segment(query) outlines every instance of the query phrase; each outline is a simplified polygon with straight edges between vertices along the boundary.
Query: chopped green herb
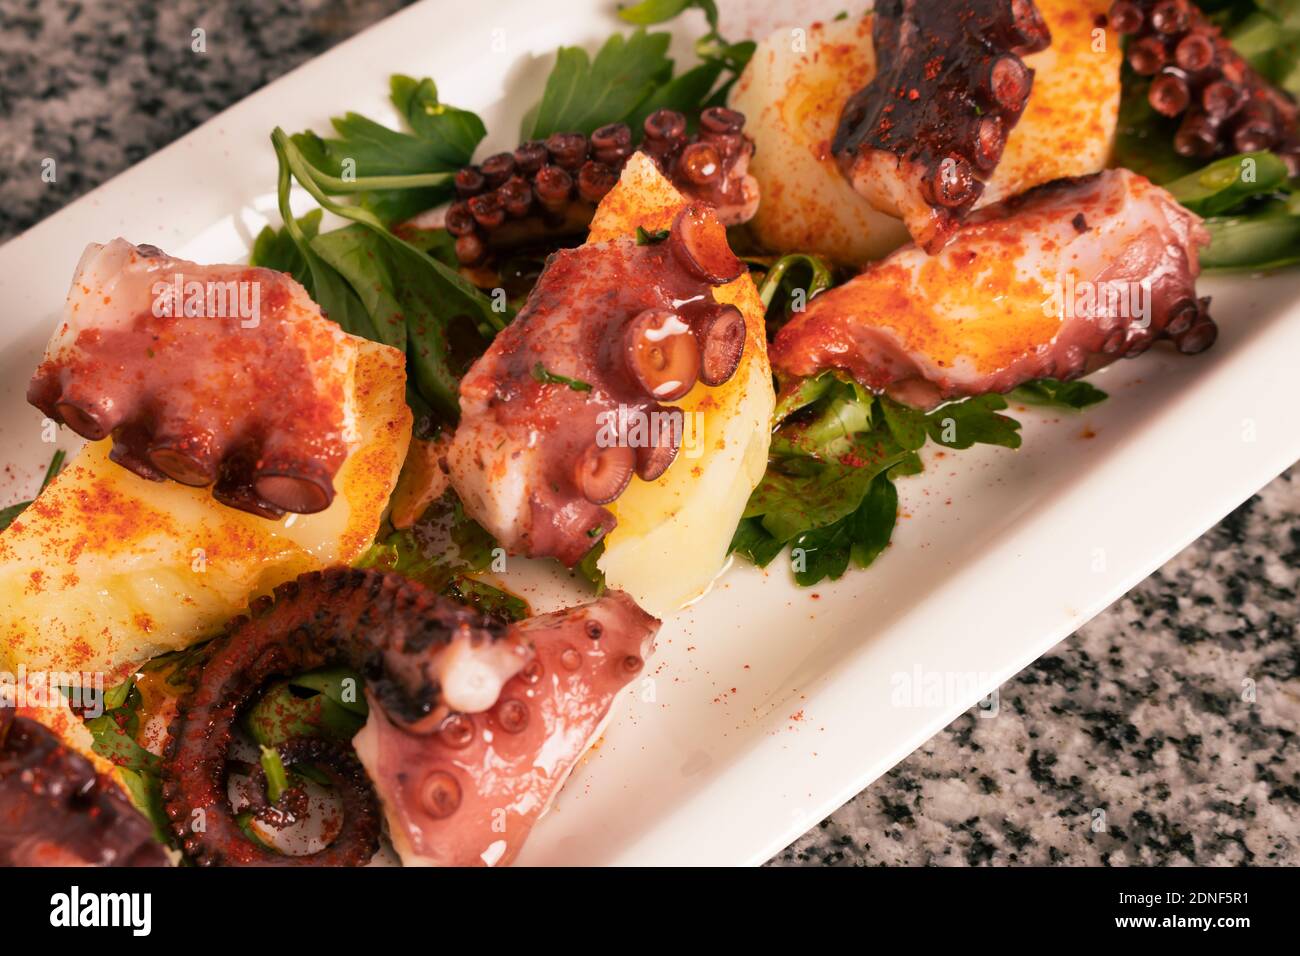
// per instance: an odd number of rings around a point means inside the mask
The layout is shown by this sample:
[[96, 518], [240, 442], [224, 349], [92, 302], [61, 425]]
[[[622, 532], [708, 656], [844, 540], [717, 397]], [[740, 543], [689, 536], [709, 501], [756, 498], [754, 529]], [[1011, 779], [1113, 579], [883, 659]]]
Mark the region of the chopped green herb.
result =
[[1288, 172], [1285, 162], [1276, 155], [1266, 151], [1235, 155], [1213, 162], [1201, 169], [1168, 183], [1165, 187], [1182, 205], [1202, 216], [1213, 216], [1234, 209], [1252, 197], [1271, 194], [1286, 187]]
[[272, 805], [277, 802], [290, 787], [287, 773], [277, 749], [263, 745], [260, 749], [260, 762], [266, 781], [267, 798]]
[[[381, 219], [366, 207], [335, 202], [327, 193], [335, 184], [330, 174], [314, 165], [300, 147], [301, 137], [290, 138], [279, 128], [271, 135], [280, 163], [279, 199], [284, 228], [302, 259], [298, 269], [314, 299], [344, 330], [406, 350], [420, 396], [450, 421], [458, 417], [459, 364], [451, 354], [452, 322], [463, 317], [483, 340], [482, 345], [510, 319], [508, 314], [497, 311], [492, 302], [453, 268], [390, 233]], [[332, 232], [309, 235], [290, 214], [288, 200], [290, 177], [295, 178], [325, 210], [358, 223]], [[269, 237], [264, 249], [284, 249], [277, 237]]]
[[532, 368], [532, 375], [538, 382], [565, 385], [574, 391], [581, 392], [588, 392], [593, 388], [589, 383], [576, 379], [550, 372], [545, 367], [539, 360]]
[[660, 230], [653, 232], [649, 232], [642, 226], [638, 225], [636, 229], [636, 245], [643, 246], [657, 244], [664, 241], [670, 236], [671, 230], [667, 229]]

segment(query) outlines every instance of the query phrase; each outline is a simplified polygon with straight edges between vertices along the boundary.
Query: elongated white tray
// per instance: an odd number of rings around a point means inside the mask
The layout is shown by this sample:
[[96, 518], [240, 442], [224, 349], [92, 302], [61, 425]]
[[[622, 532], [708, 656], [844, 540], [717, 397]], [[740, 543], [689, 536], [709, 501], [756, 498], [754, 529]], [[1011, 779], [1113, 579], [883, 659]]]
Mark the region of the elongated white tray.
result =
[[[521, 857], [530, 864], [753, 864], [765, 860], [1137, 582], [1300, 456], [1300, 428], [1295, 417], [1300, 351], [1300, 271], [1259, 278], [1206, 281], [1223, 334], [1213, 350], [1194, 359], [1157, 351], [1096, 376], [1113, 399], [1082, 415], [1025, 414], [1023, 450], [978, 449], [929, 459], [926, 475], [899, 483], [904, 512], [893, 546], [872, 569], [808, 591], [795, 588], [780, 559], [769, 573], [735, 567], [705, 599], [666, 624], [645, 683], [635, 686], [594, 754], [580, 767]], [[30, 495], [51, 452], [23, 394], [85, 243], [121, 235], [200, 261], [238, 260], [274, 208], [275, 163], [268, 139], [272, 127], [325, 129], [329, 116], [352, 110], [395, 122], [385, 97], [390, 72], [435, 76], [445, 101], [481, 111], [492, 133], [485, 149], [512, 147], [520, 115], [538, 94], [555, 46], [601, 41], [619, 25], [603, 0], [501, 2], [475, 7], [435, 0], [410, 8], [297, 70], [0, 248], [0, 450], [12, 473], [0, 486], [0, 505]], [[690, 49], [685, 32], [674, 49]]]

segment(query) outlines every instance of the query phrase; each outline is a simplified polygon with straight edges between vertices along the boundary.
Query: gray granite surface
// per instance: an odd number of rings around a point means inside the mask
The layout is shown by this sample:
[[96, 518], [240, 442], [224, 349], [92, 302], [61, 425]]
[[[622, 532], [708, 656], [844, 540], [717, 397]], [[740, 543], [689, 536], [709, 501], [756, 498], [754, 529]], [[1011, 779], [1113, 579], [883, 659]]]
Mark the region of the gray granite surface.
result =
[[[771, 862], [776, 865], [915, 864], [1300, 864], [1300, 660], [1296, 637], [1300, 564], [1300, 477], [1281, 476], [1136, 589], [1003, 687], [998, 717], [963, 716]], [[0, 240], [9, 238], [281, 74], [403, 5], [399, 0], [93, 2], [0, 0]], [[189, 34], [196, 25], [208, 31], [208, 56], [189, 54]], [[58, 185], [42, 183], [38, 164], [47, 155], [59, 161]]]

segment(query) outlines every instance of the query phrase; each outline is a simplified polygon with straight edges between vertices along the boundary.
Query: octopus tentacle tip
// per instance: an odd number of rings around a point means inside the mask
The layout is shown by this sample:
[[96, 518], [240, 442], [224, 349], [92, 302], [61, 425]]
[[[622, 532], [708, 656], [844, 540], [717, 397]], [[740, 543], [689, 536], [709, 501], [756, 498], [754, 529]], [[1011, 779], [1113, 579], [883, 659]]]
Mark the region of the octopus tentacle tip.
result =
[[[477, 267], [489, 262], [493, 251], [584, 230], [601, 199], [612, 189], [636, 147], [634, 131], [625, 123], [612, 123], [595, 130], [589, 137], [575, 132], [554, 133], [544, 141], [524, 141], [511, 153], [500, 153], [460, 170], [454, 179], [458, 199], [448, 207], [442, 221], [455, 240], [456, 254], [462, 265]], [[713, 206], [724, 225], [745, 223], [757, 210], [757, 183], [747, 172], [754, 145], [744, 134], [744, 115], [720, 106], [702, 111], [699, 134], [688, 136], [686, 116], [666, 108], [647, 116], [639, 133], [641, 148], [682, 193]]]
[[1274, 150], [1286, 161], [1293, 174], [1300, 174], [1300, 109], [1291, 95], [1273, 85], [1248, 63], [1201, 10], [1187, 0], [1115, 0], [1108, 14], [1110, 24], [1118, 33], [1129, 36], [1127, 62], [1138, 75], [1151, 78], [1147, 99], [1154, 110], [1167, 117], [1183, 117], [1172, 142], [1180, 155], [1202, 159], [1257, 150]]
[[887, 0], [876, 5], [871, 29], [878, 67], [871, 82], [846, 102], [831, 149], [855, 189], [882, 212], [902, 216], [914, 239], [931, 252], [939, 250], [983, 195], [983, 182], [996, 170], [1011, 130], [1019, 121], [1033, 88], [1033, 72], [1022, 58], [1050, 45], [1050, 31], [1032, 0], [982, 0], [966, 4], [962, 15], [954, 17], [945, 5], [911, 0]]
[[[356, 345], [336, 324], [327, 320], [299, 284], [283, 273], [237, 265], [202, 266], [120, 240], [87, 248], [72, 284], [67, 309], [28, 388], [28, 400], [45, 414], [91, 440], [113, 440], [110, 459], [145, 479], [212, 488], [216, 500], [269, 519], [290, 511], [318, 511], [333, 498], [332, 480], [349, 453], [351, 377]], [[255, 466], [264, 449], [273, 450], [273, 479], [265, 479]]]
[[[182, 700], [162, 765], [164, 809], [176, 828], [186, 855], [199, 864], [293, 865], [310, 864], [363, 865], [378, 847], [379, 825], [375, 799], [356, 759], [325, 740], [292, 740], [279, 751], [285, 763], [308, 762], [329, 775], [344, 804], [344, 827], [327, 849], [305, 856], [292, 858], [253, 844], [242, 834], [221, 784], [235, 718], [267, 681], [332, 664], [347, 664], [366, 676], [373, 699], [401, 725], [413, 724], [436, 706], [443, 686], [457, 683], [451, 659], [490, 655], [491, 661], [475, 675], [480, 682], [495, 680], [498, 686], [521, 668], [527, 656], [495, 652], [503, 627], [398, 575], [341, 567], [307, 574], [276, 589], [273, 595], [258, 600], [211, 645], [193, 691]], [[204, 829], [191, 826], [196, 810], [203, 810]]]

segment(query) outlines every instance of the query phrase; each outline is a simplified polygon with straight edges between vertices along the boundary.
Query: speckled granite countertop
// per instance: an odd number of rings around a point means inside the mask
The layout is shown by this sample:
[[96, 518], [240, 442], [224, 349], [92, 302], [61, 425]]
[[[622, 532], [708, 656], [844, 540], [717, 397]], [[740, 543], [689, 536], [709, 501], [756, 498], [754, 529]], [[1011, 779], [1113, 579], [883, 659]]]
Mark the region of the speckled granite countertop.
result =
[[[772, 861], [776, 864], [1300, 864], [1300, 650], [1295, 642], [1300, 564], [1300, 476], [1280, 477], [1116, 604], [1004, 686], [996, 718], [965, 715]], [[0, 0], [0, 240], [9, 238], [276, 77], [404, 4], [399, 0], [334, 0], [257, 2]], [[188, 33], [198, 24], [208, 31], [209, 55], [198, 59], [188, 54]], [[38, 162], [46, 155], [59, 159], [58, 186], [41, 182]]]

